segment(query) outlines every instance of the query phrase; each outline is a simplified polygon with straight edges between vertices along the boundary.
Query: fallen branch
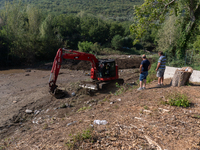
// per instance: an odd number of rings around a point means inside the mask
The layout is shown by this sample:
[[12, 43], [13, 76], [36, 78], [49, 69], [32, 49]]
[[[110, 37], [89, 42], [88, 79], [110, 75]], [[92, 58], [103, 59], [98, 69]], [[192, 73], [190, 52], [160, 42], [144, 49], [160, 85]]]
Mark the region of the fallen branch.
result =
[[155, 141], [151, 140], [151, 138], [146, 135], [144, 135], [147, 140], [149, 143], [150, 144], [156, 146], [158, 150], [162, 150], [162, 149]]

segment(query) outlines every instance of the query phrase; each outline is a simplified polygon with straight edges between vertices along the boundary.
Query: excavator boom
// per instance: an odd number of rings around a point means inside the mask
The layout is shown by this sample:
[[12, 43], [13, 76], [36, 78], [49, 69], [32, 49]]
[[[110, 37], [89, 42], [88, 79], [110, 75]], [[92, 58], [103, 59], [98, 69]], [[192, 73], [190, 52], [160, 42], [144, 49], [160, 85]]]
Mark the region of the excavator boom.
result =
[[[49, 81], [50, 92], [53, 93], [54, 93], [56, 88], [57, 88], [56, 82], [58, 77], [59, 71], [61, 67], [62, 61], [64, 59], [82, 60], [86, 61], [90, 61], [92, 65], [91, 72], [91, 77], [93, 80], [97, 78], [96, 76], [96, 72], [98, 63], [98, 59], [92, 54], [70, 50], [62, 48], [58, 49], [58, 50], [54, 60]], [[53, 74], [53, 78], [52, 80], [52, 76]]]
[[[49, 80], [49, 84], [50, 92], [51, 93], [54, 95], [57, 87], [56, 83], [63, 59], [67, 59], [80, 60], [87, 61], [91, 62], [92, 66], [90, 76], [91, 79], [93, 79], [93, 82], [89, 82], [83, 81], [80, 86], [91, 90], [95, 90], [102, 89], [102, 86], [106, 84], [111, 81], [116, 82], [114, 83], [118, 82], [122, 83], [123, 81], [123, 79], [117, 79], [119, 78], [118, 73], [118, 67], [115, 63], [115, 60], [109, 59], [105, 59], [99, 60], [92, 54], [70, 50], [62, 48], [58, 49], [58, 50], [54, 60], [52, 68], [51, 73]], [[53, 79], [52, 77], [53, 74]]]

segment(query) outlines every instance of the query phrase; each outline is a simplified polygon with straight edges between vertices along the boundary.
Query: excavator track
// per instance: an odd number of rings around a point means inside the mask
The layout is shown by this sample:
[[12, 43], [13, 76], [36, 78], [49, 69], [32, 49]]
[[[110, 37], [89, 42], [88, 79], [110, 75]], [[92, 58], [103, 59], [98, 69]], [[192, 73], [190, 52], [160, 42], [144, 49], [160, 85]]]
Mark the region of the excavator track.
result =
[[80, 81], [82, 82], [78, 85], [83, 88], [85, 88], [91, 90], [96, 90], [94, 91], [99, 90], [99, 81], [90, 81], [92, 82], [86, 81]]
[[99, 81], [90, 81], [92, 82], [86, 81], [81, 81], [81, 83], [79, 85], [80, 87], [85, 88], [90, 90], [94, 90], [95, 91], [105, 89], [109, 86], [112, 86], [117, 83], [120, 85], [121, 85], [125, 82], [124, 81], [123, 79], [114, 79], [116, 80], [104, 81], [105, 82]]

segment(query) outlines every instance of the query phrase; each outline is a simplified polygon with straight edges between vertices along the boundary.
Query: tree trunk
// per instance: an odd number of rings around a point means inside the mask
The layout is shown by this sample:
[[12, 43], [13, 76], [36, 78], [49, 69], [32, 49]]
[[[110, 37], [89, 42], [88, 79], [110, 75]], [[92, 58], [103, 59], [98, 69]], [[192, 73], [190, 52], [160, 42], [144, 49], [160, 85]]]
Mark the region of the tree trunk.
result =
[[185, 85], [189, 83], [189, 79], [193, 71], [194, 70], [190, 67], [184, 67], [180, 69], [178, 69], [176, 70], [172, 80], [172, 86], [177, 86], [179, 87]]

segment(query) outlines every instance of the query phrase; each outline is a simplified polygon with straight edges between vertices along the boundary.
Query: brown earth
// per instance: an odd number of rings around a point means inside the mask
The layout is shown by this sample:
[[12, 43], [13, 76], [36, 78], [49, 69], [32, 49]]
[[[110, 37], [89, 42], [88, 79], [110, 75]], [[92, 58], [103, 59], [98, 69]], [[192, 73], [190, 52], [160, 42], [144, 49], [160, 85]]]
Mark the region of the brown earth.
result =
[[[82, 62], [66, 62], [60, 72], [57, 83], [60, 89], [67, 91], [67, 95], [61, 99], [57, 99], [48, 93], [48, 81], [50, 73], [50, 63], [39, 68], [44, 70], [29, 69], [1, 71], [0, 81], [0, 136], [1, 140], [0, 145], [0, 149], [68, 149], [73, 146], [76, 149], [157, 149], [166, 149], [170, 150], [191, 149], [200, 149], [200, 124], [200, 113], [199, 109], [200, 101], [200, 89], [198, 83], [178, 88], [169, 86], [170, 80], [165, 80], [165, 85], [161, 88], [155, 88], [156, 81], [147, 85], [147, 89], [142, 91], [136, 91], [137, 85], [133, 85], [138, 81], [139, 70], [137, 68], [140, 63], [141, 59], [137, 59], [133, 56], [128, 57], [124, 56], [123, 59], [116, 60], [120, 69], [119, 72], [120, 78], [124, 78], [125, 84], [119, 89], [114, 85], [98, 92], [93, 93], [93, 95], [87, 95], [86, 91], [78, 87], [80, 80], [90, 80], [87, 74], [89, 69], [85, 69]], [[167, 100], [167, 96], [175, 92], [187, 94], [191, 102], [191, 106], [186, 108], [164, 105], [160, 102]], [[80, 133], [84, 133], [87, 129], [91, 130], [91, 135], [93, 139], [84, 140], [80, 138]], [[105, 120], [109, 123], [105, 125], [94, 125], [93, 120]], [[29, 114], [24, 112], [29, 109], [34, 112]], [[74, 96], [70, 95], [73, 92], [77, 94]], [[82, 68], [78, 68], [79, 64]], [[85, 70], [78, 70], [83, 68]]]

